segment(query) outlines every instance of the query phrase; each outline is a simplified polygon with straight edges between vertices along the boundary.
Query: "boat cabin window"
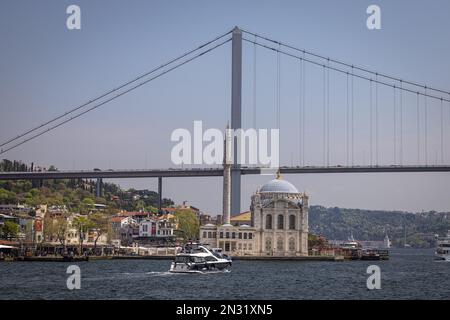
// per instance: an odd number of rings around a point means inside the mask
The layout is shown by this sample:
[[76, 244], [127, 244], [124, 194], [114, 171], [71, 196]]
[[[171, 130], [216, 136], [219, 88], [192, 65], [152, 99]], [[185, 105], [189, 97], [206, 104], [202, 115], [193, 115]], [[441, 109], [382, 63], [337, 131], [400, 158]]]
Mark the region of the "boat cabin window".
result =
[[206, 260], [202, 257], [198, 257], [193, 256], [189, 257], [189, 261], [191, 262], [198, 263], [204, 263], [205, 261]]
[[189, 257], [187, 256], [176, 256], [175, 261], [177, 263], [185, 263], [189, 262]]
[[214, 251], [215, 252], [212, 252], [215, 257], [219, 258], [223, 258], [222, 254], [218, 252]]
[[207, 261], [217, 261], [217, 259], [215, 257], [211, 256], [206, 256], [205, 259]]

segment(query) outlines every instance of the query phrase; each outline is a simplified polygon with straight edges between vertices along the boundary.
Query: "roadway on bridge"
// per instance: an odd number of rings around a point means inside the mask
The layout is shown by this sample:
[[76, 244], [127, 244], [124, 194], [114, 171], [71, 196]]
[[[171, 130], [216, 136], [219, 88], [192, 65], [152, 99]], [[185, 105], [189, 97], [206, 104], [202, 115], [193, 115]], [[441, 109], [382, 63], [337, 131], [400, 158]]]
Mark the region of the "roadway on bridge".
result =
[[[194, 168], [190, 169], [166, 169], [126, 170], [89, 170], [67, 171], [18, 172], [0, 172], [0, 180], [22, 180], [45, 179], [74, 179], [81, 178], [85, 179], [92, 178], [109, 178], [113, 179], [124, 178], [180, 177], [208, 177], [223, 176], [223, 169], [219, 168]], [[450, 166], [355, 166], [351, 167], [339, 166], [322, 167], [316, 166], [309, 166], [305, 167], [281, 167], [279, 171], [283, 174], [340, 173], [375, 173], [422, 172], [450, 172]], [[266, 174], [274, 173], [277, 170], [265, 168], [261, 168], [241, 167], [241, 174], [245, 175]]]

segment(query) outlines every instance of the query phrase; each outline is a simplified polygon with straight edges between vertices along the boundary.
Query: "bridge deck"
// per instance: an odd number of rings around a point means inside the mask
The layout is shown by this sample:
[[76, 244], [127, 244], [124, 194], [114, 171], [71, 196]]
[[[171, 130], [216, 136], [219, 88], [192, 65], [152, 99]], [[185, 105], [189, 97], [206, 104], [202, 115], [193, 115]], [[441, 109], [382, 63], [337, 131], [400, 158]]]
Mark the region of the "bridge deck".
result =
[[[140, 178], [163, 177], [207, 177], [222, 176], [223, 172], [221, 168], [194, 168], [190, 169], [160, 169], [138, 170], [108, 170], [104, 171], [92, 170], [85, 171], [81, 170], [77, 171], [55, 171], [33, 172], [0, 172], [0, 180], [22, 180], [45, 179], [98, 178]], [[366, 173], [425, 172], [450, 172], [450, 164], [443, 166], [362, 166], [346, 167], [342, 166], [324, 167], [313, 166], [301, 167], [281, 167], [280, 171], [284, 174], [332, 173]], [[254, 168], [246, 167], [242, 167], [240, 172], [244, 175], [264, 174], [269, 169]]]

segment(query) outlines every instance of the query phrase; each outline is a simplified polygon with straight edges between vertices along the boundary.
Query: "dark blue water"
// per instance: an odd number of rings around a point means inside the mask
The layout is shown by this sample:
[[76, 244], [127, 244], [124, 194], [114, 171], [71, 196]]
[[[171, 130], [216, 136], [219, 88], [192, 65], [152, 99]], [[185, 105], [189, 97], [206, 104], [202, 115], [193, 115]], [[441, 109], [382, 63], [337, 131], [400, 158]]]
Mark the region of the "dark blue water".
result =
[[[68, 290], [66, 286], [67, 277], [66, 270], [71, 263], [27, 262], [0, 263], [0, 299], [450, 299], [450, 263], [433, 261], [433, 250], [405, 249], [391, 251], [391, 259], [387, 261], [310, 262], [292, 261], [234, 261], [231, 272], [216, 274], [168, 274], [170, 260], [111, 260], [83, 262], [77, 264], [81, 269], [81, 290]], [[373, 263], [381, 267], [381, 290], [368, 290], [366, 284], [367, 279], [366, 268]]]

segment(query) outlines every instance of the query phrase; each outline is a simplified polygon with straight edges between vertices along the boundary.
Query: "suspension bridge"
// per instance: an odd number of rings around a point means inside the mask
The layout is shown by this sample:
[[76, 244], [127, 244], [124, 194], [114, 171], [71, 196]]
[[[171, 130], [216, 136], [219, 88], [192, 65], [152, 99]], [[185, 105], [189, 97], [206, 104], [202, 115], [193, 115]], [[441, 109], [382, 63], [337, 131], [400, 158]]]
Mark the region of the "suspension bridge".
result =
[[[298, 68], [298, 136], [293, 139], [299, 155], [298, 165], [280, 166], [281, 173], [290, 174], [325, 173], [430, 172], [450, 172], [450, 165], [445, 163], [446, 156], [450, 129], [450, 91], [437, 88], [359, 66], [300, 48], [256, 33], [237, 27], [141, 75], [14, 137], [0, 143], [0, 155], [17, 148], [121, 97], [231, 42], [231, 129], [236, 130], [242, 128], [242, 97], [243, 43], [253, 46], [253, 111], [253, 128], [257, 128], [257, 51], [263, 50], [273, 53], [276, 58], [276, 111], [275, 115], [276, 127], [281, 130], [281, 60], [288, 59], [295, 61]], [[183, 169], [170, 169], [132, 170], [87, 170], [27, 172], [0, 172], [0, 180], [27, 180], [86, 178], [98, 179], [96, 194], [101, 195], [102, 178], [158, 178], [159, 206], [162, 198], [162, 177], [202, 177], [223, 176], [222, 168], [195, 168]], [[233, 165], [231, 176], [231, 214], [240, 213], [241, 175], [264, 174], [264, 168]], [[362, 108], [368, 108], [368, 118], [365, 124], [368, 133], [364, 148], [370, 149], [362, 162], [357, 160], [358, 147], [356, 143], [355, 124], [364, 121], [357, 118], [357, 111]], [[339, 78], [340, 95], [344, 97], [341, 111], [345, 120], [336, 125], [331, 117], [334, 101], [331, 80]], [[321, 79], [321, 101], [311, 106], [306, 98], [309, 93], [307, 89], [308, 77], [314, 73]], [[336, 164], [333, 155], [335, 143], [331, 142], [334, 135], [333, 126], [346, 127], [339, 145], [342, 164]], [[411, 154], [411, 133], [406, 137], [405, 129], [406, 121], [414, 122], [415, 160], [406, 157], [406, 138], [408, 138], [408, 154]], [[311, 163], [306, 160], [309, 144], [320, 145], [322, 163]], [[321, 107], [321, 123], [312, 125], [307, 118], [310, 107]], [[356, 101], [355, 96], [363, 84], [368, 92], [365, 105]], [[382, 133], [386, 136], [386, 118], [390, 118], [390, 146], [385, 145], [387, 140], [379, 138]], [[384, 116], [380, 127], [381, 106], [389, 105], [390, 114]], [[311, 138], [306, 129], [310, 125], [321, 130]], [[431, 108], [438, 111], [437, 121], [430, 120]], [[234, 146], [234, 163], [238, 163], [237, 142]], [[444, 124], [444, 119], [448, 113], [449, 124]], [[410, 115], [414, 106], [415, 116]]]

